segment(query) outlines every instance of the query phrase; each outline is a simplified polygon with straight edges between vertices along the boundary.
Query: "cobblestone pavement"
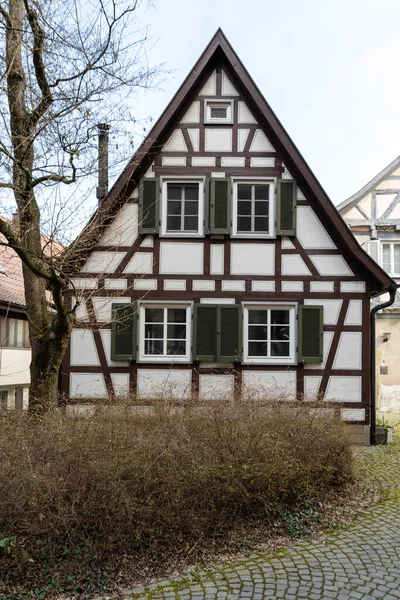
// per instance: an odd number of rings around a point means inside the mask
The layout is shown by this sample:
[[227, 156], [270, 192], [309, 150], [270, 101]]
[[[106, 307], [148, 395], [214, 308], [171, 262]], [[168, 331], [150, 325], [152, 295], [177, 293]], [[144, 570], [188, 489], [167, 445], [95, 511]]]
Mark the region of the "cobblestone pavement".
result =
[[369, 455], [366, 461], [374, 474], [374, 480], [380, 492], [380, 501], [371, 509], [365, 513], [357, 523], [316, 539], [300, 541], [290, 548], [271, 555], [254, 554], [232, 565], [225, 565], [213, 573], [190, 573], [185, 578], [157, 583], [145, 589], [137, 589], [126, 598], [160, 600], [196, 600], [282, 599], [287, 600], [310, 599], [314, 600], [337, 599], [394, 600], [400, 598], [400, 502], [398, 493], [400, 488], [400, 453], [398, 449], [375, 448]]

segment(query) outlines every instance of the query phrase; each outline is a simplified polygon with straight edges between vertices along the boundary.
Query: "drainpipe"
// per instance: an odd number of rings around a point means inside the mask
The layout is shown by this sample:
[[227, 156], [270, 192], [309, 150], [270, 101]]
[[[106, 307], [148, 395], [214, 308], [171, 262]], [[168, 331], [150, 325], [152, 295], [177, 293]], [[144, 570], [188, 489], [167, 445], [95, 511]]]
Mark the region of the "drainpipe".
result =
[[378, 305], [372, 308], [370, 317], [371, 319], [371, 372], [370, 376], [371, 382], [371, 401], [370, 408], [371, 412], [370, 433], [370, 445], [377, 445], [376, 422], [376, 327], [375, 316], [378, 311], [392, 305], [395, 299], [396, 291], [400, 286], [400, 284], [393, 284], [389, 289], [390, 299], [386, 302]]

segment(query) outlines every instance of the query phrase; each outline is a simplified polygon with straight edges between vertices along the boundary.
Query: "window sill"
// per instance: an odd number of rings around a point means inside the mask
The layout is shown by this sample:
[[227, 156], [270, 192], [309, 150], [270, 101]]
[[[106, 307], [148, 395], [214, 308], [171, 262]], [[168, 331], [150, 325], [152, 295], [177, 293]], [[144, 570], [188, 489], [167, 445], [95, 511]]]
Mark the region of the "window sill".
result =
[[297, 363], [293, 358], [283, 359], [264, 359], [252, 358], [250, 359], [243, 359], [242, 364], [245, 365], [252, 365], [269, 366], [296, 365]]
[[243, 233], [232, 233], [230, 237], [233, 239], [276, 239], [277, 236], [274, 234], [251, 233], [247, 234]]
[[164, 233], [160, 233], [159, 236], [161, 238], [172, 238], [195, 239], [204, 238], [206, 234], [202, 233], [171, 233], [168, 232]]
[[145, 357], [141, 357], [137, 359], [137, 364], [144, 364], [148, 363], [155, 364], [191, 364], [192, 361], [187, 357], [171, 358], [172, 357], [158, 358]]

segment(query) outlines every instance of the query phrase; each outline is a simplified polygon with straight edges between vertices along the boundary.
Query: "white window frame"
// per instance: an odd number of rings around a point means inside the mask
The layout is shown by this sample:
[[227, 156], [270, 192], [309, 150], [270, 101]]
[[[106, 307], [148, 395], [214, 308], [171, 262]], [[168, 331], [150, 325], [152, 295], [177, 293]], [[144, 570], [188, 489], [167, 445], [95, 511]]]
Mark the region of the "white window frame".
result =
[[[217, 99], [205, 99], [204, 102], [204, 122], [207, 124], [218, 124], [216, 125], [225, 124], [233, 124], [233, 100]], [[221, 105], [226, 106], [227, 110], [227, 116], [224, 118], [215, 118], [211, 117], [211, 108], [216, 105]]]
[[[232, 230], [231, 237], [247, 239], [276, 239], [276, 178], [254, 177], [234, 177], [232, 180], [233, 187], [232, 194]], [[260, 232], [238, 233], [237, 218], [238, 220], [238, 184], [247, 184], [251, 185], [258, 184], [267, 184], [270, 186], [269, 209], [269, 232], [267, 233]]]
[[[263, 303], [257, 302], [242, 302], [243, 312], [243, 364], [284, 365], [292, 365], [297, 363], [297, 303], [275, 303], [267, 302]], [[289, 323], [291, 334], [289, 341], [289, 345], [290, 353], [289, 357], [250, 357], [248, 354], [248, 335], [249, 321], [248, 314], [251, 309], [260, 310], [289, 310]]]
[[400, 273], [397, 273], [393, 270], [394, 266], [394, 245], [400, 246], [400, 241], [396, 240], [392, 240], [388, 239], [389, 240], [380, 239], [380, 264], [382, 268], [384, 268], [383, 263], [383, 245], [386, 244], [390, 246], [390, 269], [387, 273], [393, 277], [400, 278]]
[[[181, 177], [169, 177], [161, 178], [161, 220], [160, 237], [195, 238], [204, 237], [205, 201], [205, 177], [187, 176]], [[185, 184], [186, 183], [199, 183], [199, 203], [198, 226], [197, 232], [167, 232], [167, 205], [168, 201], [167, 196], [167, 183]]]
[[[165, 301], [143, 301], [138, 303], [139, 312], [138, 335], [138, 358], [137, 362], [150, 363], [173, 363], [188, 364], [192, 362], [192, 324], [193, 302]], [[186, 310], [186, 351], [185, 355], [179, 356], [169, 356], [147, 355], [144, 353], [145, 337], [145, 308], [155, 308], [172, 309], [177, 308]]]

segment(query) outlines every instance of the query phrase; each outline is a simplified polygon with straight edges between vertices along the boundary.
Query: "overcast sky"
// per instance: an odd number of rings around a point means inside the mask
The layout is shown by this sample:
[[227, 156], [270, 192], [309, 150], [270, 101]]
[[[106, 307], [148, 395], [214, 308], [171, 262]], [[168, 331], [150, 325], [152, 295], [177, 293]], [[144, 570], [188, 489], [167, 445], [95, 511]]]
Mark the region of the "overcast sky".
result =
[[222, 29], [249, 72], [335, 204], [339, 203], [355, 192], [400, 154], [400, 0], [155, 0], [155, 6], [139, 16], [144, 25], [148, 23], [153, 46], [149, 53], [150, 63], [165, 63], [165, 67], [173, 71], [160, 90], [139, 94], [137, 106], [138, 117], [149, 115], [157, 119], [205, 48], [218, 27]]

